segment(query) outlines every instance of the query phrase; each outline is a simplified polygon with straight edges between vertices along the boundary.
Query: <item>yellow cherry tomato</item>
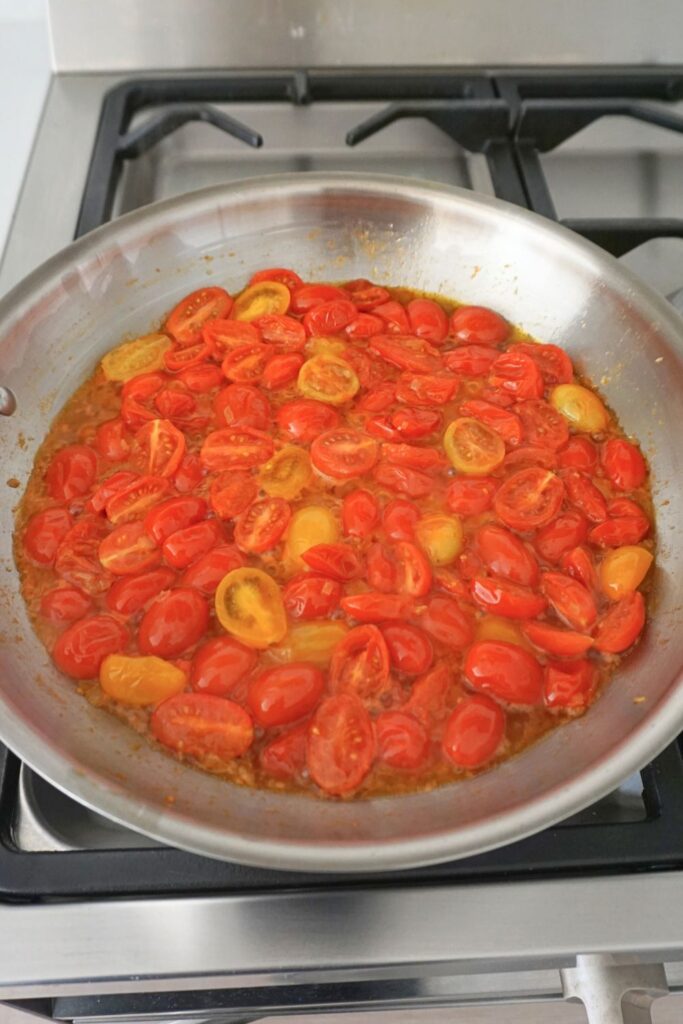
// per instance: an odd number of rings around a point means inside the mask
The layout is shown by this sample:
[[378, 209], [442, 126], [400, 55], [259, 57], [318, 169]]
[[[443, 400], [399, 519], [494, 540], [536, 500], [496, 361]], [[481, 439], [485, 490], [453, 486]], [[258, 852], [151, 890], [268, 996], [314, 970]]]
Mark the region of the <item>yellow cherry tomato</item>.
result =
[[291, 627], [281, 646], [273, 653], [281, 656], [283, 661], [298, 662], [309, 662], [319, 667], [328, 667], [335, 648], [348, 632], [348, 626], [340, 621], [326, 620], [303, 623]]
[[283, 448], [261, 467], [259, 475], [259, 481], [263, 490], [271, 497], [280, 497], [290, 500], [298, 497], [302, 490], [309, 484], [312, 477], [312, 471], [308, 454], [305, 450], [294, 445], [288, 445]]
[[461, 551], [463, 544], [463, 531], [460, 519], [456, 516], [441, 514], [433, 514], [420, 518], [415, 527], [415, 532], [418, 542], [428, 556], [433, 565], [442, 566], [451, 563]]
[[289, 307], [291, 299], [289, 290], [283, 283], [272, 281], [263, 281], [246, 288], [235, 300], [231, 313], [233, 319], [249, 322], [265, 315], [278, 314], [285, 314]]
[[514, 644], [531, 651], [533, 648], [524, 636], [519, 625], [516, 621], [493, 615], [486, 615], [477, 622], [475, 637], [476, 641], [502, 641]]
[[334, 405], [340, 405], [350, 400], [360, 388], [360, 382], [353, 368], [343, 360], [331, 355], [316, 355], [306, 361], [299, 371], [297, 386], [303, 396]]
[[653, 555], [645, 548], [635, 545], [626, 545], [609, 551], [605, 556], [599, 568], [599, 575], [602, 588], [606, 595], [613, 600], [618, 600], [636, 590], [645, 577], [653, 561]]
[[292, 517], [288, 529], [283, 559], [291, 571], [306, 568], [301, 555], [311, 547], [319, 544], [336, 542], [339, 538], [340, 531], [337, 519], [329, 508], [316, 505], [310, 505], [297, 510]]
[[577, 431], [589, 433], [599, 433], [607, 427], [610, 417], [606, 408], [598, 396], [586, 388], [576, 384], [562, 384], [554, 388], [550, 396], [551, 405], [564, 416]]
[[166, 335], [159, 333], [152, 333], [124, 343], [107, 353], [101, 361], [101, 366], [106, 378], [111, 381], [124, 382], [140, 374], [165, 368], [164, 359], [164, 353], [170, 349], [172, 342]]
[[443, 442], [446, 453], [455, 469], [467, 475], [486, 475], [500, 466], [505, 456], [505, 445], [499, 434], [486, 424], [474, 418], [465, 417], [454, 420], [448, 427], [444, 436]]
[[99, 676], [100, 686], [106, 695], [124, 704], [139, 707], [157, 704], [182, 691], [186, 684], [186, 676], [182, 669], [156, 656], [127, 656], [119, 654], [112, 654], [105, 657], [101, 665]]
[[319, 336], [310, 338], [306, 346], [307, 351], [312, 355], [328, 356], [329, 355], [338, 357], [342, 356], [347, 349], [347, 345], [342, 340], [332, 337]]
[[287, 621], [280, 586], [265, 572], [255, 568], [247, 567], [233, 570], [223, 577], [215, 593], [215, 611], [221, 626], [239, 640], [256, 648], [263, 649], [282, 640], [287, 630]]

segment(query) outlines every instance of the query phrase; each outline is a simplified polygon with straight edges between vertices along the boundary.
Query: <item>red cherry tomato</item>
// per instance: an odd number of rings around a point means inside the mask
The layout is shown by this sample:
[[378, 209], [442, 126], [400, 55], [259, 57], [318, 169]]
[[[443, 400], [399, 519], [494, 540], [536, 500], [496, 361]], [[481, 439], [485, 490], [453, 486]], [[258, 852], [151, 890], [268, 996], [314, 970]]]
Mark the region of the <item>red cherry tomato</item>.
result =
[[295, 577], [288, 582], [283, 591], [283, 601], [287, 612], [290, 617], [300, 619], [319, 619], [328, 618], [338, 606], [342, 593], [342, 588], [340, 582], [325, 576], [317, 576], [310, 573], [305, 573]]
[[607, 517], [607, 507], [605, 499], [601, 492], [589, 478], [576, 470], [568, 470], [562, 475], [568, 500], [588, 518], [593, 523], [603, 522]]
[[204, 327], [202, 332], [204, 339], [210, 343], [217, 357], [243, 345], [258, 344], [261, 340], [261, 335], [254, 323], [241, 321], [218, 318], [207, 323]]
[[457, 649], [463, 649], [473, 640], [474, 630], [472, 618], [462, 609], [456, 600], [449, 596], [435, 595], [428, 600], [426, 607], [416, 618], [418, 625], [437, 641]]
[[352, 428], [339, 427], [325, 432], [314, 439], [310, 449], [311, 461], [320, 472], [338, 479], [348, 479], [367, 474], [377, 461], [378, 445], [373, 439]]
[[135, 453], [144, 472], [150, 475], [165, 478], [173, 476], [180, 464], [186, 449], [186, 440], [184, 434], [167, 419], [153, 419], [138, 430], [135, 435]]
[[130, 616], [135, 614], [147, 605], [152, 599], [171, 587], [175, 579], [175, 574], [171, 569], [161, 567], [131, 578], [125, 577], [116, 580], [109, 589], [105, 598], [107, 606], [110, 610], [124, 616]]
[[198, 522], [175, 531], [166, 538], [162, 547], [163, 557], [168, 564], [178, 570], [186, 568], [225, 539], [222, 527], [215, 519]]
[[403, 706], [403, 710], [410, 713], [428, 729], [432, 729], [435, 723], [444, 718], [447, 712], [446, 701], [453, 684], [452, 674], [447, 665], [441, 663], [414, 682], [409, 698]]
[[437, 410], [403, 408], [396, 411], [391, 417], [390, 424], [404, 439], [413, 440], [427, 436], [442, 426], [442, 416]]
[[438, 350], [423, 339], [408, 334], [404, 335], [386, 335], [380, 334], [369, 339], [368, 344], [369, 351], [391, 365], [403, 370], [419, 373], [431, 374], [440, 368]]
[[283, 781], [290, 781], [302, 776], [306, 766], [306, 759], [308, 723], [302, 724], [280, 735], [263, 747], [260, 754], [260, 765], [264, 772], [274, 778]]
[[497, 350], [479, 345], [468, 345], [446, 353], [444, 357], [444, 364], [447, 369], [456, 375], [468, 377], [477, 377], [488, 374], [498, 355]]
[[239, 550], [233, 545], [219, 545], [196, 560], [185, 572], [181, 580], [181, 586], [192, 587], [208, 596], [212, 595], [225, 575], [234, 569], [244, 567], [245, 559]]
[[575, 657], [584, 653], [593, 645], [593, 640], [590, 636], [573, 631], [564, 630], [546, 623], [536, 622], [527, 622], [522, 627], [523, 631], [528, 640], [535, 646], [546, 653], [561, 657]]
[[79, 620], [72, 625], [58, 638], [52, 653], [53, 658], [60, 671], [75, 679], [92, 679], [97, 677], [101, 663], [107, 655], [119, 652], [125, 649], [129, 639], [127, 630], [120, 622], [108, 615], [95, 615]]
[[197, 394], [206, 394], [221, 386], [223, 382], [223, 375], [219, 367], [213, 364], [203, 364], [187, 368], [178, 374], [179, 381], [190, 391]]
[[639, 448], [627, 441], [619, 438], [611, 438], [602, 447], [600, 455], [603, 467], [608, 478], [617, 489], [623, 491], [633, 491], [644, 483], [647, 470], [645, 461]]
[[636, 590], [628, 594], [610, 606], [607, 611], [599, 620], [594, 630], [595, 646], [597, 650], [605, 653], [618, 654], [627, 650], [638, 638], [645, 623], [645, 603], [642, 593]]
[[446, 404], [452, 400], [458, 388], [458, 379], [453, 376], [438, 376], [434, 375], [405, 373], [401, 375], [396, 386], [396, 400], [409, 405], [427, 407]]
[[434, 449], [407, 444], [383, 443], [381, 450], [382, 458], [392, 465], [425, 470], [445, 467], [447, 463], [443, 455]]
[[323, 701], [312, 718], [308, 732], [307, 763], [311, 778], [323, 790], [333, 795], [343, 795], [357, 789], [369, 771], [375, 757], [375, 742], [371, 720], [360, 699], [348, 693], [341, 693]]
[[415, 771], [423, 767], [428, 759], [430, 743], [426, 729], [412, 715], [399, 711], [392, 711], [379, 714], [374, 723], [379, 759], [394, 769], [409, 771]]
[[292, 317], [282, 314], [267, 314], [257, 319], [256, 324], [263, 340], [279, 347], [284, 351], [289, 353], [302, 351], [306, 343], [306, 332], [303, 324]]
[[432, 300], [424, 298], [418, 298], [410, 301], [406, 307], [410, 325], [410, 331], [419, 337], [423, 338], [432, 344], [439, 345], [443, 343], [448, 333], [448, 319], [445, 312], [439, 304]]
[[545, 401], [538, 399], [532, 399], [521, 403], [517, 409], [523, 428], [525, 441], [531, 445], [545, 446], [553, 450], [558, 450], [567, 444], [569, 437], [569, 430], [566, 418]]
[[336, 428], [340, 423], [340, 416], [333, 407], [313, 399], [299, 399], [283, 404], [279, 409], [276, 415], [276, 419], [279, 429], [290, 438], [303, 444], [307, 444], [313, 441], [322, 433]]
[[583, 584], [569, 576], [562, 573], [542, 573], [542, 580], [543, 591], [559, 617], [571, 627], [579, 631], [586, 631], [594, 623], [597, 616], [597, 611], [594, 599], [591, 594]]
[[370, 281], [366, 279], [356, 279], [349, 282], [344, 285], [344, 290], [350, 294], [354, 304], [359, 310], [368, 310], [385, 303], [390, 300], [390, 294], [385, 288], [375, 285]]
[[375, 496], [369, 491], [362, 489], [357, 489], [344, 496], [342, 511], [342, 527], [345, 536], [353, 536], [364, 538], [370, 535], [378, 524], [380, 516], [379, 504]]
[[141, 402], [146, 401], [152, 397], [166, 384], [171, 380], [168, 374], [158, 371], [139, 374], [123, 383], [121, 393], [123, 399], [131, 398]]
[[584, 710], [590, 702], [594, 692], [597, 679], [596, 667], [586, 659], [567, 662], [549, 662], [545, 669], [544, 696], [546, 706], [553, 710], [576, 712]]
[[339, 333], [356, 318], [358, 311], [354, 303], [347, 299], [334, 299], [316, 305], [304, 315], [303, 324], [309, 336], [322, 336]]
[[366, 555], [367, 575], [367, 582], [373, 589], [384, 593], [390, 593], [395, 591], [397, 587], [396, 563], [386, 548], [380, 544], [374, 544], [369, 547]]
[[558, 452], [557, 459], [559, 468], [574, 469], [592, 474], [597, 466], [597, 450], [595, 446], [589, 439], [579, 435], [570, 436], [568, 443]]
[[369, 592], [347, 596], [342, 598], [340, 603], [343, 610], [348, 616], [364, 623], [377, 623], [384, 622], [390, 619], [401, 619], [407, 616], [412, 606], [412, 599], [409, 595]]
[[535, 547], [543, 560], [555, 564], [560, 563], [564, 555], [585, 541], [588, 531], [588, 525], [584, 516], [578, 511], [570, 510], [559, 515], [555, 520], [538, 530], [533, 541]]
[[141, 522], [131, 522], [118, 526], [102, 540], [99, 546], [99, 558], [105, 569], [115, 575], [127, 576], [145, 572], [158, 566], [161, 560], [161, 553], [156, 543], [148, 536]]
[[533, 359], [540, 371], [546, 385], [552, 386], [571, 382], [573, 378], [573, 367], [570, 359], [562, 349], [552, 344], [530, 343], [519, 343], [514, 346], [514, 350], [523, 353]]
[[521, 442], [523, 433], [522, 422], [517, 414], [489, 402], [476, 399], [465, 402], [460, 406], [460, 415], [477, 419], [496, 431], [505, 442], [511, 446], [516, 446]]
[[546, 607], [546, 601], [542, 596], [507, 580], [485, 577], [475, 577], [471, 582], [470, 587], [472, 598], [477, 605], [485, 611], [513, 619], [528, 619], [533, 618], [540, 614]]
[[412, 541], [399, 541], [393, 545], [392, 553], [395, 564], [395, 587], [398, 593], [416, 597], [422, 597], [428, 593], [432, 582], [432, 570], [428, 559], [424, 552]]
[[489, 385], [513, 396], [518, 400], [540, 398], [543, 394], [544, 386], [541, 374], [534, 360], [523, 353], [513, 349], [501, 354], [492, 365], [489, 376]]
[[504, 524], [513, 529], [521, 531], [529, 531], [545, 525], [555, 518], [560, 510], [564, 496], [564, 484], [552, 471], [531, 467], [516, 472], [505, 481], [495, 494], [493, 503], [495, 511]]
[[177, 373], [199, 365], [209, 359], [213, 351], [213, 347], [210, 341], [203, 339], [195, 344], [183, 347], [175, 347], [166, 351], [163, 357], [166, 368], [170, 373]]
[[91, 594], [103, 593], [111, 583], [111, 575], [103, 569], [98, 556], [99, 544], [108, 532], [106, 523], [97, 516], [87, 515], [81, 517], [67, 533], [58, 547], [54, 565], [55, 571], [61, 578]]
[[348, 294], [340, 288], [332, 285], [318, 284], [314, 285], [304, 285], [293, 291], [291, 301], [291, 310], [295, 313], [300, 315], [306, 313], [322, 303], [338, 300], [348, 301]]
[[543, 691], [543, 676], [540, 664], [530, 653], [517, 645], [501, 641], [480, 641], [472, 645], [465, 658], [464, 670], [465, 676], [471, 686], [476, 690], [487, 693], [506, 704], [519, 707], [531, 707], [540, 703]]
[[230, 351], [221, 364], [221, 369], [228, 380], [241, 383], [254, 383], [261, 380], [266, 364], [272, 353], [268, 346], [260, 343], [240, 346]]
[[420, 510], [411, 502], [405, 499], [397, 498], [388, 502], [383, 510], [382, 523], [383, 529], [389, 538], [393, 540], [414, 540], [414, 527], [421, 516]]
[[184, 297], [173, 309], [166, 322], [166, 329], [179, 345], [192, 345], [200, 340], [202, 329], [209, 321], [227, 316], [232, 306], [232, 299], [224, 289], [217, 287], [207, 287], [195, 291]]
[[516, 537], [507, 530], [493, 523], [480, 528], [476, 535], [477, 551], [490, 571], [498, 576], [524, 586], [535, 586], [539, 577], [539, 570], [537, 562], [530, 550]]
[[144, 527], [148, 534], [157, 544], [161, 544], [166, 538], [177, 531], [200, 521], [206, 517], [207, 511], [207, 504], [202, 498], [194, 497], [179, 497], [169, 499], [149, 511], [144, 518]]
[[249, 281], [249, 285], [265, 282], [274, 281], [285, 285], [291, 292], [300, 289], [303, 285], [303, 281], [297, 273], [288, 268], [268, 268], [257, 272], [252, 275]]
[[415, 626], [401, 622], [383, 624], [382, 631], [389, 653], [391, 663], [397, 671], [409, 675], [417, 675], [427, 671], [431, 666], [433, 659], [433, 650], [431, 642], [427, 634]]
[[234, 383], [221, 390], [214, 398], [214, 409], [220, 425], [241, 428], [245, 427], [265, 432], [269, 427], [271, 422], [271, 412], [270, 405], [266, 396], [254, 386], [244, 383]]
[[44, 593], [40, 602], [40, 612], [41, 616], [57, 626], [75, 621], [85, 616], [92, 606], [92, 601], [89, 595], [74, 586], [58, 586]]
[[45, 473], [45, 482], [48, 495], [55, 501], [68, 502], [85, 494], [89, 491], [94, 481], [97, 469], [97, 457], [94, 450], [85, 445], [69, 445], [58, 452], [52, 459]]
[[206, 632], [209, 620], [209, 613], [206, 601], [196, 589], [183, 587], [166, 592], [153, 602], [146, 611], [140, 623], [138, 640], [141, 653], [166, 658], [176, 657], [197, 644]]
[[598, 583], [596, 570], [590, 553], [583, 546], [577, 546], [562, 557], [561, 562], [561, 567], [568, 575], [584, 584], [590, 591], [597, 589]]
[[153, 735], [159, 742], [183, 754], [200, 759], [209, 756], [225, 761], [241, 756], [250, 747], [253, 740], [253, 725], [248, 713], [235, 702], [208, 694], [190, 693], [179, 693], [162, 702], [153, 713], [150, 720], [150, 727]]
[[394, 465], [387, 461], [382, 461], [376, 467], [374, 472], [375, 480], [380, 486], [406, 495], [412, 498], [421, 498], [434, 491], [434, 479], [423, 472], [403, 466]]
[[459, 767], [474, 769], [480, 767], [492, 759], [500, 748], [505, 732], [505, 713], [497, 703], [484, 695], [475, 695], [462, 699], [452, 713], [447, 722], [442, 743], [443, 754], [453, 763]]
[[249, 689], [248, 698], [248, 706], [256, 722], [264, 728], [276, 727], [293, 723], [307, 715], [315, 708], [323, 694], [325, 687], [325, 675], [314, 665], [303, 662], [294, 662], [266, 670], [253, 681]]
[[392, 684], [389, 678], [389, 654], [383, 635], [375, 625], [363, 625], [351, 629], [336, 647], [332, 656], [329, 673], [329, 684], [334, 693], [352, 693], [366, 700], [378, 700], [390, 690]]
[[491, 507], [499, 482], [489, 477], [479, 477], [472, 480], [461, 475], [451, 482], [447, 489], [445, 497], [449, 510], [459, 515], [466, 516], [480, 515]]
[[130, 442], [128, 438], [126, 425], [120, 417], [116, 417], [101, 424], [97, 429], [95, 437], [95, 444], [100, 455], [111, 462], [122, 462], [128, 458], [130, 451]]
[[589, 534], [589, 540], [593, 543], [603, 547], [615, 547], [636, 544], [648, 534], [650, 527], [649, 520], [639, 505], [628, 499], [621, 498], [608, 502], [607, 511], [610, 518], [592, 529]]
[[247, 509], [257, 497], [258, 487], [256, 479], [245, 472], [235, 471], [227, 471], [217, 475], [212, 482], [210, 490], [210, 500], [211, 506], [217, 517], [221, 519], [230, 519], [239, 515]]
[[240, 549], [254, 553], [260, 553], [270, 550], [279, 543], [291, 519], [291, 510], [289, 504], [282, 498], [276, 497], [256, 501], [240, 516], [235, 526], [234, 539]]
[[364, 568], [358, 556], [352, 548], [340, 543], [316, 544], [301, 554], [303, 559], [314, 571], [343, 582], [360, 576]]
[[246, 696], [246, 687], [242, 693], [240, 685], [247, 675], [252, 672], [256, 665], [258, 657], [256, 652], [231, 637], [218, 637], [208, 641], [199, 647], [193, 658], [190, 671], [190, 683], [194, 691], [220, 697], [229, 697]]
[[273, 456], [274, 446], [272, 439], [266, 434], [258, 430], [243, 427], [238, 429], [223, 429], [207, 434], [200, 452], [200, 460], [207, 469], [214, 471], [244, 469], [259, 465], [269, 460]]
[[485, 307], [475, 306], [461, 306], [452, 313], [450, 320], [450, 332], [453, 337], [466, 344], [474, 344], [495, 346], [506, 340], [510, 332], [510, 328], [508, 324], [500, 315]]
[[104, 511], [107, 502], [112, 495], [123, 489], [135, 481], [139, 478], [139, 474], [129, 471], [121, 470], [108, 477], [95, 489], [85, 507], [87, 511], [97, 513]]
[[364, 312], [360, 312], [356, 317], [345, 329], [346, 336], [352, 340], [364, 340], [382, 332], [385, 327], [385, 322], [380, 317]]
[[294, 352], [275, 355], [267, 362], [262, 375], [262, 386], [270, 390], [276, 390], [284, 387], [296, 378], [305, 358], [301, 354]]
[[520, 447], [507, 453], [504, 460], [504, 469], [510, 471], [533, 467], [542, 467], [546, 469], [554, 469], [556, 462], [556, 457], [553, 451], [545, 447], [525, 445], [521, 445]]
[[64, 508], [51, 508], [35, 514], [30, 518], [24, 532], [23, 539], [24, 550], [30, 559], [35, 563], [42, 566], [48, 566], [53, 565], [60, 545], [74, 524], [71, 516]]
[[383, 329], [393, 334], [397, 334], [406, 335], [410, 333], [410, 325], [407, 313], [401, 303], [394, 300], [389, 300], [373, 307], [373, 311], [374, 315], [380, 317], [383, 322]]
[[386, 410], [396, 401], [396, 388], [392, 382], [385, 382], [375, 386], [365, 393], [356, 403], [355, 407], [357, 411], [378, 413]]

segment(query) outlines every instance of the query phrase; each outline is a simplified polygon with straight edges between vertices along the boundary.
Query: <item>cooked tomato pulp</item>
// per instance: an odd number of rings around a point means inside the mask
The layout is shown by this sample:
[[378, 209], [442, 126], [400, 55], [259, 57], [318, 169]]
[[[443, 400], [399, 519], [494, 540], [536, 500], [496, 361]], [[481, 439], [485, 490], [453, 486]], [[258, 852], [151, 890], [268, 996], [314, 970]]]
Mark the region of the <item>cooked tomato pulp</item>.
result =
[[175, 755], [241, 784], [344, 797], [422, 790], [489, 768], [588, 708], [642, 631], [653, 546], [647, 463], [593, 388], [578, 377], [565, 350], [527, 338], [494, 311], [357, 280], [341, 285], [306, 283], [291, 269], [273, 268], [256, 273], [239, 295], [209, 286], [184, 297], [155, 332], [113, 349], [60, 413], [38, 453], [17, 519], [16, 552], [25, 599], [36, 630], [61, 671], [75, 680], [81, 692]]

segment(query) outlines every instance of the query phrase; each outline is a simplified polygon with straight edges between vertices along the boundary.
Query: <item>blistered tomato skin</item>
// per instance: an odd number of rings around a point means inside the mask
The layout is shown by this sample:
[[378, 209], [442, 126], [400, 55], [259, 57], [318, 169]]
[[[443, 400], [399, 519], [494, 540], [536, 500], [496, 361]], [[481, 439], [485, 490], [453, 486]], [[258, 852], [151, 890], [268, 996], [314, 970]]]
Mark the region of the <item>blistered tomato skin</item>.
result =
[[646, 627], [645, 593], [658, 581], [653, 569], [656, 534], [647, 464], [637, 438], [626, 439], [617, 420], [559, 344], [537, 344], [491, 307], [462, 305], [362, 278], [332, 284], [305, 280], [291, 267], [258, 268], [232, 295], [217, 282], [182, 297], [170, 312], [158, 311], [156, 331], [116, 346], [64, 408], [39, 454], [18, 515], [16, 554], [29, 614], [59, 670], [83, 684], [90, 698], [181, 759], [238, 784], [347, 800], [419, 791], [493, 767], [567, 720], [588, 711]]

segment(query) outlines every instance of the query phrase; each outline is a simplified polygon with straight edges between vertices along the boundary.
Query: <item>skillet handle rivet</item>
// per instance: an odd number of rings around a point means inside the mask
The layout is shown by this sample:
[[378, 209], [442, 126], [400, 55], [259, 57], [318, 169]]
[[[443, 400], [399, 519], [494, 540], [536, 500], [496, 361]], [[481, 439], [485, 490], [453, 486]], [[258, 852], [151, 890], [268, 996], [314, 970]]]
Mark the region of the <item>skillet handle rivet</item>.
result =
[[10, 416], [15, 412], [17, 405], [14, 393], [8, 388], [0, 386], [0, 415]]

